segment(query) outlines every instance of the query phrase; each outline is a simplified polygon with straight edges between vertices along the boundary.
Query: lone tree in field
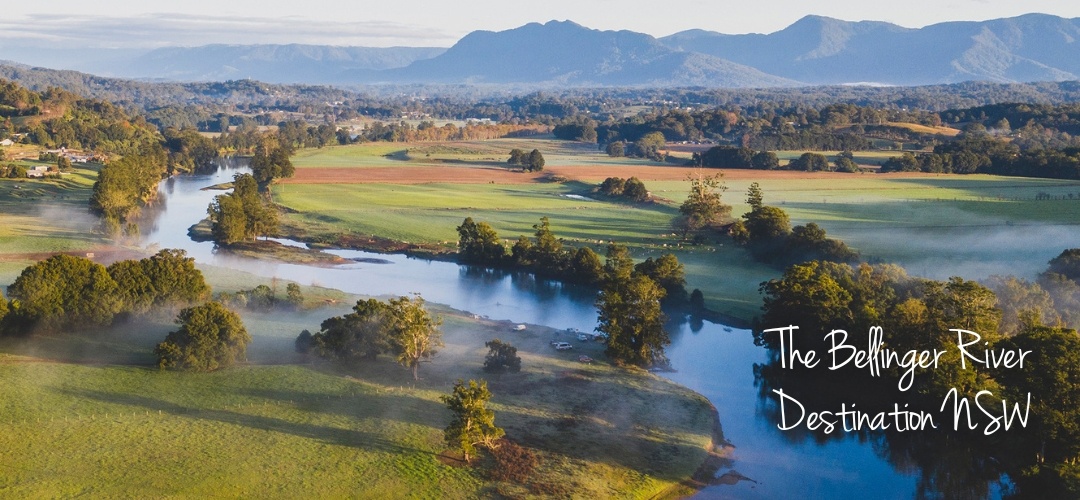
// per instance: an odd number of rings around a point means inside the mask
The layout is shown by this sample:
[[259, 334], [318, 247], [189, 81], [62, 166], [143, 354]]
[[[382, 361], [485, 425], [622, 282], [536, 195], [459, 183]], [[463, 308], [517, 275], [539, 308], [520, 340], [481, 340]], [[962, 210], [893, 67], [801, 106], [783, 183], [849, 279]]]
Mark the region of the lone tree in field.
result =
[[411, 370], [415, 381], [419, 380], [418, 367], [421, 361], [434, 355], [437, 347], [442, 346], [440, 326], [442, 318], [433, 318], [424, 307], [424, 300], [418, 295], [414, 298], [403, 296], [389, 301], [388, 312], [390, 341], [398, 362]]
[[155, 353], [159, 359], [159, 366], [163, 369], [173, 368], [183, 370], [206, 372], [226, 367], [244, 359], [246, 355], [246, 346], [252, 340], [245, 328], [239, 315], [217, 302], [210, 302], [197, 306], [184, 309], [179, 313], [177, 322], [180, 326], [179, 330], [169, 333], [164, 342], [158, 344]]
[[679, 208], [681, 216], [676, 223], [677, 227], [682, 230], [682, 238], [686, 238], [688, 233], [700, 230], [709, 226], [730, 215], [731, 206], [724, 204], [721, 200], [722, 193], [727, 189], [722, 180], [722, 174], [705, 176], [700, 174], [690, 177], [691, 187], [688, 197]]
[[495, 373], [499, 373], [507, 371], [515, 373], [520, 371], [521, 367], [521, 360], [517, 353], [517, 348], [512, 346], [510, 343], [501, 341], [500, 339], [494, 339], [484, 345], [489, 348], [489, 352], [486, 357], [483, 368], [485, 372]]
[[467, 384], [459, 379], [454, 386], [453, 392], [449, 395], [440, 396], [440, 399], [452, 413], [453, 419], [444, 431], [445, 440], [450, 446], [461, 450], [468, 464], [475, 455], [477, 445], [493, 449], [496, 445], [496, 441], [506, 433], [502, 429], [494, 425], [494, 412], [486, 408], [486, 404], [493, 396], [488, 389], [486, 381], [469, 380]]

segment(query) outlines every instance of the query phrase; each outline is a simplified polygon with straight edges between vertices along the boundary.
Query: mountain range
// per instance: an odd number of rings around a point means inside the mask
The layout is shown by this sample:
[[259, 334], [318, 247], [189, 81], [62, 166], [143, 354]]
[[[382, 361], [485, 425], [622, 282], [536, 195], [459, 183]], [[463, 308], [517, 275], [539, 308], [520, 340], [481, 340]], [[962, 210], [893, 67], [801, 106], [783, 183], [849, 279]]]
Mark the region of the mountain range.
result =
[[725, 34], [702, 30], [689, 30], [658, 38], [638, 32], [593, 30], [569, 21], [533, 23], [500, 32], [474, 31], [449, 48], [425, 47], [343, 47], [308, 45], [218, 45], [161, 48], [141, 53], [97, 51], [93, 58], [78, 50], [65, 52], [0, 47], [0, 58], [35, 64], [34, 56], [56, 67], [116, 77], [186, 81], [208, 81], [250, 78], [269, 82], [350, 85], [389, 83], [506, 84], [553, 86], [694, 86], [739, 88], [845, 84], [924, 85], [974, 81], [1015, 82], [1080, 80], [1080, 20], [1032, 13], [1018, 17], [976, 22], [947, 22], [916, 29], [875, 21], [852, 22], [810, 15], [772, 34]]

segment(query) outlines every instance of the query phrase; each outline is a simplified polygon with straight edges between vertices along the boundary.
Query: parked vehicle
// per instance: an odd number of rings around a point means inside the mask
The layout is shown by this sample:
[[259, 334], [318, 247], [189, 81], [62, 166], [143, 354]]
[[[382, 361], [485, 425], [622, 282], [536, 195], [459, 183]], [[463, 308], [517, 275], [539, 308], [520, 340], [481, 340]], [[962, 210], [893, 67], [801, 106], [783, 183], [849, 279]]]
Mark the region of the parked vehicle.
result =
[[526, 330], [526, 325], [524, 324], [519, 324], [511, 328], [512, 331], [522, 331]]
[[567, 350], [572, 349], [572, 345], [566, 342], [557, 342], [553, 344], [553, 346], [556, 350]]

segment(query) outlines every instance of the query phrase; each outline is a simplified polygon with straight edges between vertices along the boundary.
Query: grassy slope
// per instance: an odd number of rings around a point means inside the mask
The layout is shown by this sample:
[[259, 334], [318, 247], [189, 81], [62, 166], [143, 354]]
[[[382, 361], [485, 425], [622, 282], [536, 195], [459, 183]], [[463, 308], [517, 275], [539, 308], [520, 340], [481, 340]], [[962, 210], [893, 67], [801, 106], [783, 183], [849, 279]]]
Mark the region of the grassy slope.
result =
[[[490, 378], [497, 421], [510, 437], [537, 453], [541, 461], [529, 482], [555, 485], [554, 493], [600, 497], [650, 497], [678, 486], [703, 462], [710, 439], [712, 412], [704, 398], [653, 375], [576, 362], [577, 354], [552, 351], [546, 342], [555, 332], [538, 327], [510, 334], [507, 325], [448, 315], [444, 326], [446, 345], [434, 362], [421, 367], [422, 381], [414, 384], [408, 372], [386, 359], [345, 373], [327, 365], [246, 366], [211, 374], [161, 373], [151, 368], [40, 362], [22, 355], [0, 354], [0, 376], [7, 387], [0, 396], [0, 446], [6, 451], [0, 479], [0, 495], [13, 497], [98, 496], [388, 497], [471, 498], [499, 493], [517, 496], [528, 493], [527, 486], [486, 481], [477, 469], [446, 466], [436, 456], [445, 449], [441, 431], [449, 417], [438, 399], [457, 378]], [[341, 313], [341, 308], [304, 315], [246, 315], [254, 337], [252, 358], [264, 361], [284, 360], [295, 332], [328, 315]], [[510, 336], [523, 358], [523, 373], [490, 377], [480, 371], [487, 339]], [[149, 346], [163, 334], [163, 324], [109, 334], [106, 338], [131, 345], [130, 353], [116, 356], [149, 358]], [[65, 339], [58, 337], [15, 346], [8, 340], [3, 352], [27, 352]], [[601, 358], [599, 345], [579, 344], [577, 350]], [[66, 341], [87, 343], [68, 335]]]
[[[747, 319], [757, 314], [760, 303], [757, 285], [779, 273], [753, 261], [740, 249], [725, 247], [677, 248], [677, 239], [671, 236], [670, 222], [689, 187], [685, 181], [646, 181], [653, 194], [670, 202], [635, 206], [604, 202], [585, 202], [564, 197], [567, 193], [588, 195], [593, 185], [581, 182], [496, 185], [293, 184], [276, 187], [275, 200], [300, 212], [285, 219], [294, 228], [316, 234], [357, 233], [453, 248], [457, 236], [453, 229], [467, 216], [490, 223], [507, 241], [532, 232], [531, 226], [543, 215], [550, 216], [553, 230], [572, 244], [614, 240], [631, 244], [636, 257], [657, 256], [673, 248], [687, 267], [689, 288], [701, 288], [711, 308]], [[1000, 177], [980, 175], [960, 176], [938, 175], [906, 176], [839, 173], [824, 179], [762, 179], [766, 203], [779, 206], [790, 214], [793, 224], [817, 223], [855, 247], [869, 259], [913, 263], [932, 252], [947, 258], [951, 242], [977, 240], [990, 233], [1012, 234], [1034, 224], [1054, 224], [1066, 228], [1080, 219], [1080, 182]], [[532, 140], [502, 140], [468, 144], [469, 149], [539, 146], [550, 164], [573, 165], [610, 164], [632, 160], [611, 160], [580, 145]], [[310, 164], [323, 164], [323, 154], [342, 165], [368, 166], [370, 144], [353, 149], [339, 148], [307, 153]], [[730, 181], [724, 198], [737, 217], [749, 209], [742, 201], [750, 180]], [[988, 248], [969, 254], [951, 250], [967, 259], [1004, 258], [1005, 248]], [[1048, 253], [1057, 242], [1043, 237], [1041, 253]], [[1037, 201], [1040, 192], [1059, 199]], [[422, 145], [399, 145], [398, 150], [426, 147]], [[1045, 265], [1045, 259], [1030, 263], [1030, 267]], [[443, 158], [456, 158], [452, 153], [442, 153]], [[919, 267], [914, 272], [936, 271]], [[463, 162], [472, 155], [458, 155]]]
[[3, 222], [0, 226], [0, 257], [7, 254], [84, 250], [103, 243], [103, 239], [89, 233], [86, 229], [93, 226], [92, 218], [86, 210], [93, 183], [96, 179], [96, 171], [89, 169], [77, 169], [71, 174], [65, 174], [61, 180], [15, 179], [0, 179], [0, 212], [3, 216]]

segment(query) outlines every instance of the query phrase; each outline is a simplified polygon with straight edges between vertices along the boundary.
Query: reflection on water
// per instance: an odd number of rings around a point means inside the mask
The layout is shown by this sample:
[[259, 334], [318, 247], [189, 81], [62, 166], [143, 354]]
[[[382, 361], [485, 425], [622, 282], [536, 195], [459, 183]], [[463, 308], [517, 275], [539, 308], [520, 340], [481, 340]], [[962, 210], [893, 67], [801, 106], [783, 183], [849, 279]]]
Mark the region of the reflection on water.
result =
[[[820, 443], [812, 439], [792, 440], [767, 418], [772, 401], [761, 399], [754, 366], [768, 362], [766, 350], [753, 344], [752, 333], [694, 319], [677, 319], [669, 325], [672, 341], [667, 354], [677, 372], [664, 375], [706, 396], [718, 409], [726, 439], [733, 445], [734, 470], [754, 480], [707, 488], [698, 495], [703, 498], [866, 498], [912, 498], [920, 488], [919, 469], [894, 458], [900, 471], [881, 456], [888, 453], [875, 438], [851, 436]], [[197, 262], [242, 270], [255, 274], [368, 295], [421, 293], [426, 300], [491, 318], [590, 331], [596, 326], [595, 290], [540, 279], [528, 274], [351, 250], [332, 252], [355, 262], [329, 269], [248, 259], [216, 251], [212, 243], [195, 243], [187, 235], [187, 228], [205, 217], [207, 205], [221, 191], [201, 191], [202, 187], [230, 181], [235, 173], [244, 171], [242, 165], [232, 163], [212, 174], [170, 178], [161, 184], [162, 199], [154, 211], [155, 223], [145, 230], [144, 243], [186, 250]]]

